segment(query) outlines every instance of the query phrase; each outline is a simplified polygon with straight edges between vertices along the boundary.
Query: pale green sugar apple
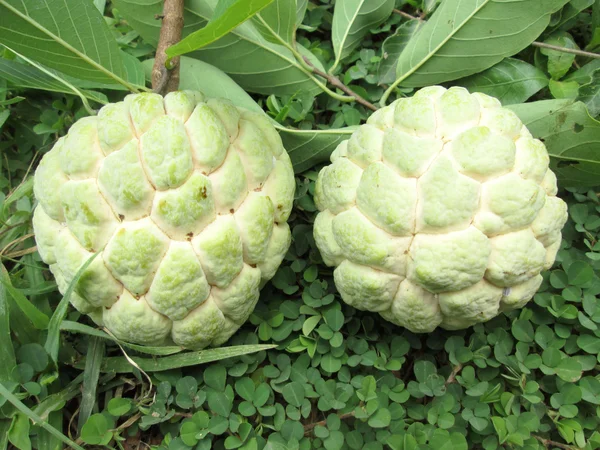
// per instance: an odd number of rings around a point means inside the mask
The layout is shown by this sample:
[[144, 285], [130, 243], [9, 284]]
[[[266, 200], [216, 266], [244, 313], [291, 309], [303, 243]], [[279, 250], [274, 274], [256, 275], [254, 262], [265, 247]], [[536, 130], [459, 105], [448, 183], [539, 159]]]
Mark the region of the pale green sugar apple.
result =
[[434, 86], [419, 90], [412, 98], [401, 99], [375, 113], [332, 153], [330, 165], [320, 170], [315, 192], [315, 201], [320, 211], [314, 223], [314, 236], [325, 264], [335, 266], [334, 281], [344, 301], [358, 309], [380, 313], [387, 320], [415, 332], [430, 332], [439, 326], [445, 329], [461, 329], [491, 319], [501, 312], [522, 307], [532, 298], [542, 282], [541, 272], [553, 264], [561, 242], [561, 230], [567, 219], [567, 205], [557, 197], [556, 177], [549, 167], [549, 156], [543, 143], [533, 137], [515, 114], [494, 98], [455, 87], [448, 89]]
[[291, 235], [287, 221], [292, 207], [295, 185], [292, 165], [277, 132], [263, 115], [238, 108], [227, 100], [206, 98], [198, 92], [178, 91], [164, 96], [148, 93], [129, 95], [121, 102], [104, 106], [96, 117], [87, 117], [77, 121], [43, 158], [35, 174], [34, 191], [39, 204], [34, 211], [33, 225], [40, 257], [48, 263], [62, 294], [85, 261], [96, 252], [101, 252], [82, 275], [71, 300], [75, 307], [125, 341], [150, 345], [175, 344], [195, 349], [222, 344], [245, 322], [257, 303], [260, 287], [274, 275], [290, 245]]

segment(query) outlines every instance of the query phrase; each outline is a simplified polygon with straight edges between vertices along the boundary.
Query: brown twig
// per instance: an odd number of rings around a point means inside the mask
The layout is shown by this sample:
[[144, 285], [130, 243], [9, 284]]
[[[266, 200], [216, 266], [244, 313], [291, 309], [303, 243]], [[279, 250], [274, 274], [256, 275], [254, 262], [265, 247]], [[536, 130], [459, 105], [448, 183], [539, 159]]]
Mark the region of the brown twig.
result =
[[[311, 423], [304, 425], [304, 433], [305, 435], [310, 434], [315, 427], [320, 426], [324, 426], [327, 424], [327, 420]], [[344, 420], [355, 416], [354, 410], [350, 412], [346, 413], [338, 416], [340, 420]]]
[[463, 365], [459, 363], [458, 365], [454, 367], [451, 373], [447, 379], [445, 383], [446, 386], [455, 382], [456, 381], [456, 377], [463, 367]]
[[312, 69], [313, 73], [325, 79], [333, 86], [339, 89], [348, 95], [352, 97], [359, 103], [373, 111], [377, 111], [378, 109], [375, 105], [371, 103], [362, 97], [340, 81], [336, 76], [328, 74], [316, 68], [308, 58], [302, 57], [308, 66]]
[[553, 50], [561, 52], [574, 54], [580, 56], [588, 57], [598, 59], [600, 59], [600, 54], [585, 51], [576, 49], [572, 49], [553, 45], [536, 41], [532, 43], [532, 46], [542, 48]]
[[416, 20], [423, 21], [423, 19], [419, 17], [413, 16], [412, 15], [398, 9], [394, 9], [393, 12], [410, 20]]
[[184, 22], [183, 16], [184, 8], [184, 0], [164, 0], [163, 11], [162, 16], [157, 17], [162, 19], [162, 23], [159, 40], [152, 72], [152, 87], [155, 92], [163, 95], [178, 89], [179, 81], [179, 57], [173, 58], [170, 63], [170, 68], [166, 68], [166, 62], [168, 58], [165, 52], [167, 48], [173, 45], [181, 40], [182, 33]]
[[579, 447], [576, 447], [554, 441], [547, 439], [541, 437], [536, 435], [532, 435], [532, 437], [533, 437], [539, 441], [547, 448], [551, 447], [555, 447], [567, 450], [574, 450], [578, 448]]

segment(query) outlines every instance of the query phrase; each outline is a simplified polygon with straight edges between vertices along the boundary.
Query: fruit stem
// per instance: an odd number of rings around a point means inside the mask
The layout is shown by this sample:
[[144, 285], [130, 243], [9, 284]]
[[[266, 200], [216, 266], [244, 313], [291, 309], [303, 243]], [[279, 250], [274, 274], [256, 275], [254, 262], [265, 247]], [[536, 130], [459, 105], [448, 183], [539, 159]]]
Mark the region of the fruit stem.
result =
[[164, 0], [162, 15], [156, 18], [162, 20], [161, 30], [152, 71], [152, 87], [154, 92], [163, 95], [178, 89], [179, 85], [179, 57], [169, 59], [166, 53], [166, 49], [175, 44], [181, 40], [184, 23], [183, 12], [184, 14], [184, 0]]

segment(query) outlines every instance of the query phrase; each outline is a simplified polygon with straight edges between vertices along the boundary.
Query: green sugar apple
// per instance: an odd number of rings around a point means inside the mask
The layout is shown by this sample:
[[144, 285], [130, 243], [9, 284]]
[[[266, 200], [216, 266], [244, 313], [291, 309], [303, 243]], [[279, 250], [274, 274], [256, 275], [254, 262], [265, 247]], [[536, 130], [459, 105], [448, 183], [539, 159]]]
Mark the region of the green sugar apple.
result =
[[331, 163], [320, 171], [315, 191], [315, 201], [319, 211], [314, 224], [314, 237], [325, 264], [335, 267], [334, 282], [344, 301], [358, 309], [380, 313], [386, 320], [415, 332], [430, 332], [438, 327], [451, 330], [460, 329], [489, 320], [502, 312], [524, 306], [537, 291], [542, 281], [541, 272], [553, 264], [561, 242], [561, 231], [567, 219], [567, 206], [557, 195], [556, 176], [549, 168], [549, 156], [543, 143], [534, 138], [514, 113], [502, 107], [497, 99], [479, 93], [471, 94], [463, 88], [433, 86], [419, 90], [412, 98], [400, 99], [376, 112], [332, 153]]
[[38, 204], [34, 212], [33, 223], [39, 254], [55, 276], [60, 292], [64, 292], [82, 265], [96, 252], [101, 252], [80, 277], [71, 300], [74, 307], [125, 341], [149, 345], [176, 344], [193, 350], [222, 344], [245, 322], [257, 303], [260, 288], [274, 275], [290, 245], [291, 235], [287, 220], [291, 211], [295, 187], [292, 165], [277, 132], [263, 115], [238, 108], [225, 99], [206, 99], [200, 92], [176, 91], [165, 96], [149, 93], [129, 95], [121, 102], [104, 106], [96, 117], [87, 117], [77, 121], [43, 158], [35, 173], [34, 191]]

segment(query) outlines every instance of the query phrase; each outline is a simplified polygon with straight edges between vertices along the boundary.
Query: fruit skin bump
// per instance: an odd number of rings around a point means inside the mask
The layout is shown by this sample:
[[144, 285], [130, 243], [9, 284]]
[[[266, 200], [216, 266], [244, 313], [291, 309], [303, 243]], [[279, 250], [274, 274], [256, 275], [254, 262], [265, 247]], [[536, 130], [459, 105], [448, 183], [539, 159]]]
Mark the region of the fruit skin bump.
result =
[[274, 275], [290, 245], [291, 235], [287, 222], [293, 203], [295, 181], [291, 162], [278, 134], [265, 115], [235, 107], [229, 100], [208, 98], [196, 91], [175, 91], [163, 97], [152, 93], [130, 94], [123, 101], [104, 106], [95, 117], [86, 117], [77, 121], [43, 158], [34, 176], [34, 191], [38, 204], [34, 210], [33, 224], [39, 255], [50, 267], [63, 294], [82, 265], [96, 252], [100, 252], [77, 282], [71, 301], [74, 307], [125, 341], [147, 345], [178, 345], [192, 349], [217, 346], [228, 340], [248, 318], [258, 300], [260, 288]]
[[557, 196], [556, 176], [549, 168], [549, 156], [544, 144], [533, 137], [517, 116], [492, 97], [457, 87], [432, 86], [418, 90], [413, 97], [400, 99], [376, 112], [331, 154], [331, 163], [319, 172], [314, 199], [319, 210], [314, 226], [314, 237], [325, 264], [335, 267], [334, 281], [344, 301], [358, 309], [379, 313], [388, 321], [418, 333], [430, 332], [439, 327], [451, 330], [462, 329], [491, 319], [504, 311], [523, 307], [537, 291], [542, 281], [541, 271], [551, 268], [561, 243], [561, 231], [567, 219], [567, 204]]

